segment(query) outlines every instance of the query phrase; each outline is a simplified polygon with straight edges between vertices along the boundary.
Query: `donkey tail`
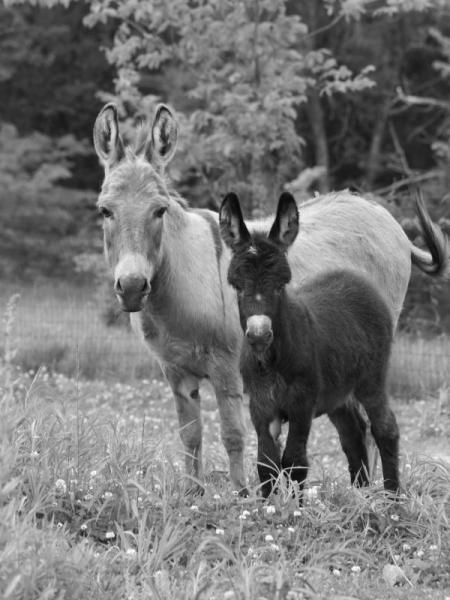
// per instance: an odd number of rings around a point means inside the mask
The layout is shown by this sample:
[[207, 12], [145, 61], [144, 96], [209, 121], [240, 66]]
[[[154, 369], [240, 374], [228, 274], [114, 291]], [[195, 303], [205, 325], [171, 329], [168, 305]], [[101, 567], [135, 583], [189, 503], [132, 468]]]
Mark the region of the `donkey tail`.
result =
[[444, 274], [448, 267], [449, 262], [448, 249], [448, 239], [438, 225], [433, 223], [421, 197], [417, 194], [416, 201], [416, 210], [420, 225], [422, 234], [428, 250], [423, 250], [411, 244], [411, 256], [412, 262], [424, 272], [433, 276], [438, 276]]

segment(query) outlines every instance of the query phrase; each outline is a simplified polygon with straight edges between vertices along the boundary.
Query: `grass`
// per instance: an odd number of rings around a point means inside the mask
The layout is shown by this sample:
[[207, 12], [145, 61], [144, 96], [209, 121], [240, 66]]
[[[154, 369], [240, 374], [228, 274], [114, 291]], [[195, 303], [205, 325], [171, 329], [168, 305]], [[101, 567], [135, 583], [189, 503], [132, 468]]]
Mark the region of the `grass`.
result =
[[[35, 338], [37, 347], [45, 347], [52, 339], [65, 347], [70, 331], [79, 331], [78, 353], [73, 367], [80, 372], [91, 361], [102, 362], [107, 344], [99, 324], [97, 333], [104, 342], [86, 358], [84, 340], [95, 334], [94, 320], [80, 334], [79, 317], [86, 314], [84, 291], [69, 294], [61, 288], [52, 294], [66, 310], [59, 337], [50, 338], [58, 328], [48, 327], [38, 309], [43, 308], [32, 294], [4, 308], [6, 332], [0, 370], [0, 597], [6, 600], [94, 599], [219, 600], [418, 599], [448, 600], [450, 585], [450, 445], [447, 434], [450, 424], [450, 393], [445, 381], [433, 392], [424, 389], [423, 378], [410, 387], [407, 375], [400, 383], [392, 403], [401, 429], [401, 478], [405, 493], [397, 504], [385, 499], [377, 471], [373, 485], [361, 491], [350, 487], [344, 456], [336, 434], [326, 417], [315, 420], [309, 443], [311, 465], [306, 502], [300, 510], [294, 491], [281, 477], [280, 492], [264, 504], [260, 498], [255, 468], [256, 438], [248, 422], [246, 464], [251, 495], [244, 500], [235, 496], [228, 482], [226, 457], [221, 443], [216, 403], [208, 387], [202, 389], [206, 484], [204, 496], [186, 496], [182, 449], [178, 434], [175, 410], [167, 384], [153, 374], [144, 379], [128, 378], [126, 382], [98, 378], [100, 367], [92, 367], [91, 380], [45, 367], [31, 372], [16, 365], [22, 343]], [[116, 373], [130, 375], [130, 369], [109, 358]], [[68, 351], [52, 365], [60, 368], [68, 358]], [[398, 373], [401, 363], [393, 366], [392, 374]], [[423, 352], [432, 352], [432, 346], [423, 345]], [[41, 334], [47, 326], [48, 340]], [[415, 396], [404, 391], [416, 390]]]
[[[4, 313], [11, 294], [20, 293], [16, 311], [18, 316], [13, 325], [12, 335], [17, 353], [13, 361], [25, 370], [36, 371], [41, 365], [72, 377], [76, 375], [91, 379], [99, 378], [127, 381], [159, 377], [159, 368], [148, 352], [141, 345], [132, 332], [124, 328], [108, 327], [103, 323], [100, 315], [101, 310], [91, 289], [52, 283], [43, 283], [33, 286], [21, 287], [8, 285], [2, 289], [0, 297], [0, 315]], [[429, 340], [398, 334], [394, 345], [389, 383], [390, 392], [395, 395], [420, 397], [428, 391], [435, 392], [441, 388], [450, 385], [450, 337], [444, 336]]]
[[401, 478], [405, 493], [396, 504], [385, 498], [378, 473], [371, 488], [360, 490], [350, 487], [345, 462], [336, 434], [326, 418], [316, 419], [309, 443], [311, 466], [305, 505], [299, 508], [295, 490], [281, 476], [279, 493], [264, 503], [259, 496], [255, 470], [256, 438], [249, 425], [246, 459], [250, 496], [242, 500], [231, 491], [226, 474], [227, 462], [220, 439], [218, 412], [209, 388], [203, 389], [203, 416], [207, 482], [203, 496], [187, 496], [175, 411], [168, 386], [158, 378], [129, 383], [73, 378], [43, 368], [33, 375], [13, 365], [13, 306], [6, 309], [6, 337], [4, 358], [0, 364], [0, 596], [6, 600], [64, 599], [247, 600], [271, 599], [288, 600], [448, 599], [450, 584], [450, 445], [446, 436], [450, 422], [450, 398], [447, 387], [416, 400], [395, 399], [393, 403], [400, 424], [402, 445]]
[[46, 365], [49, 369], [71, 376], [79, 374], [86, 378], [111, 378], [130, 381], [159, 373], [159, 368], [131, 331], [122, 327], [109, 327], [104, 324], [101, 317], [101, 308], [96, 299], [95, 291], [53, 282], [47, 282], [29, 286], [7, 286], [2, 291], [0, 298], [0, 314], [4, 314], [8, 301], [13, 294], [19, 294], [16, 311], [18, 318], [14, 321], [12, 335], [17, 352], [13, 361], [24, 369], [36, 371], [41, 365]]

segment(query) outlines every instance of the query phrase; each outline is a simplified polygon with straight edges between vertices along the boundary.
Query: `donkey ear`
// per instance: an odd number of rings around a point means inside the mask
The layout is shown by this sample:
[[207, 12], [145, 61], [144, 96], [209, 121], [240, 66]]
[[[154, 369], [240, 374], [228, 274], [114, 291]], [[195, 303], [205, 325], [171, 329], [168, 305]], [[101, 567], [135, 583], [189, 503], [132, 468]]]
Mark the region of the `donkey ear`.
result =
[[96, 152], [105, 168], [109, 168], [124, 157], [124, 149], [122, 140], [119, 133], [118, 115], [117, 106], [113, 103], [108, 103], [103, 108], [98, 115], [94, 124], [93, 139]]
[[250, 234], [245, 224], [242, 213], [238, 197], [235, 193], [228, 193], [223, 200], [219, 212], [219, 220], [221, 235], [227, 246], [233, 249], [242, 244], [249, 243], [251, 239]]
[[177, 144], [178, 130], [177, 123], [171, 110], [165, 104], [159, 104], [157, 107], [152, 127], [151, 135], [151, 139], [147, 144], [145, 150], [145, 155], [149, 161], [155, 160], [164, 166], [171, 160], [175, 152]]
[[283, 192], [279, 199], [276, 217], [271, 229], [268, 237], [273, 241], [286, 247], [289, 247], [294, 241], [297, 236], [299, 229], [299, 212], [294, 198], [289, 192]]

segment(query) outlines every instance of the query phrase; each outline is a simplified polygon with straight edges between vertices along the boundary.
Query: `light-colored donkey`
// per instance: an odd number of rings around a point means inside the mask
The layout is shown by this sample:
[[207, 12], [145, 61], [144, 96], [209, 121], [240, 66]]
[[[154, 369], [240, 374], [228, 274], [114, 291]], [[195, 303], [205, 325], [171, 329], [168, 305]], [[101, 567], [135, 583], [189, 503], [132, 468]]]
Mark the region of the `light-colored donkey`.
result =
[[[231, 480], [234, 488], [245, 493], [246, 480], [243, 463], [244, 438], [245, 434], [239, 359], [242, 336], [235, 293], [226, 280], [231, 251], [221, 242], [217, 214], [212, 211], [189, 208], [186, 202], [170, 189], [164, 170], [175, 152], [178, 126], [169, 108], [159, 104], [152, 124], [141, 127], [134, 146], [126, 147], [120, 137], [117, 110], [114, 104], [107, 104], [98, 115], [94, 128], [94, 142], [97, 153], [105, 168], [105, 176], [97, 207], [104, 218], [104, 244], [106, 257], [114, 275], [114, 289], [123, 310], [131, 313], [132, 326], [158, 359], [174, 393], [182, 438], [186, 453], [186, 472], [200, 482], [202, 478], [202, 433], [199, 387], [202, 378], [209, 378], [215, 390], [220, 414], [222, 439], [229, 456]], [[412, 262], [429, 274], [440, 274], [446, 266], [446, 244], [442, 232], [431, 221], [423, 206], [418, 203], [418, 213], [429, 252], [414, 247], [393, 217], [382, 206], [346, 192], [317, 197], [301, 206], [301, 234], [291, 250], [290, 257], [294, 286], [324, 270], [347, 268], [367, 275], [385, 298], [395, 323], [397, 323], [409, 281]], [[257, 227], [259, 223], [249, 223], [250, 228]]]

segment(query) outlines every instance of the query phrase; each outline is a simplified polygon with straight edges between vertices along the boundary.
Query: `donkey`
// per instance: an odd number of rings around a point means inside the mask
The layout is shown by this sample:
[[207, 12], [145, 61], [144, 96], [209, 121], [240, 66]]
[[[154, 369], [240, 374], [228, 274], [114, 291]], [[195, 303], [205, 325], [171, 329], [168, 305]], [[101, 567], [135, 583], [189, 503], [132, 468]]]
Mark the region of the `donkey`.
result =
[[[286, 252], [299, 232], [299, 214], [294, 198], [286, 192], [280, 196], [276, 217], [269, 233], [258, 232], [251, 235], [244, 223], [238, 197], [231, 193], [224, 198], [219, 215], [222, 238], [232, 251], [227, 280], [237, 292], [241, 326], [245, 334], [241, 358], [241, 371], [250, 399], [250, 415], [258, 437], [258, 470], [264, 498], [270, 494], [279, 468], [287, 469], [302, 490], [308, 467], [306, 447], [313, 418], [326, 413], [338, 431], [343, 449], [348, 459], [351, 481], [359, 485], [367, 484], [368, 462], [365, 440], [365, 423], [356, 406], [347, 400], [350, 393], [364, 407], [371, 422], [371, 430], [380, 452], [386, 491], [395, 492], [399, 489], [398, 462], [399, 433], [395, 417], [387, 402], [386, 379], [393, 334], [393, 322], [388, 306], [372, 284], [363, 277], [348, 270], [332, 270], [319, 274], [294, 292], [285, 290], [292, 276]], [[280, 460], [278, 439], [281, 421], [289, 421], [289, 428], [285, 449]]]
[[[114, 276], [114, 290], [122, 309], [131, 313], [131, 325], [158, 360], [174, 393], [188, 474], [200, 482], [202, 477], [202, 434], [199, 386], [202, 379], [209, 378], [215, 390], [221, 419], [221, 435], [229, 457], [231, 478], [234, 489], [245, 490], [243, 455], [245, 433], [239, 360], [242, 337], [235, 294], [226, 279], [231, 253], [220, 237], [217, 212], [193, 209], [171, 189], [165, 170], [175, 151], [177, 139], [177, 125], [169, 107], [158, 105], [153, 122], [142, 125], [133, 144], [125, 146], [119, 131], [117, 107], [110, 102], [101, 110], [94, 125], [94, 146], [106, 173], [98, 201], [98, 209], [103, 218], [105, 256]], [[388, 212], [377, 204], [346, 192], [311, 199], [302, 209], [303, 231], [290, 253], [293, 275], [292, 287], [323, 271], [342, 266], [364, 274], [379, 288], [389, 307], [393, 321], [397, 322], [409, 280], [412, 262], [431, 274], [440, 274], [445, 266], [445, 242], [442, 232], [431, 221], [424, 208], [420, 205], [418, 212], [428, 250], [421, 250], [412, 245], [400, 226]]]

